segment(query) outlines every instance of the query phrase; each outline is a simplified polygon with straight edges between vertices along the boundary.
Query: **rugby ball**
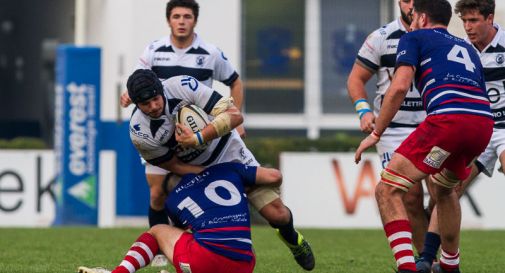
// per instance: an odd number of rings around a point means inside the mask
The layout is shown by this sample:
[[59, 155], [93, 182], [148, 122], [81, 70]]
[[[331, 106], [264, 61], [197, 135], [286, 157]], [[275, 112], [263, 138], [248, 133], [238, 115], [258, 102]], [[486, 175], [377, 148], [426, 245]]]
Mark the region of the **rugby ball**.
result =
[[[195, 133], [202, 130], [210, 122], [206, 113], [202, 109], [195, 105], [186, 105], [181, 107], [177, 113], [176, 118], [176, 122], [181, 124], [191, 129]], [[203, 148], [202, 146], [198, 148]]]

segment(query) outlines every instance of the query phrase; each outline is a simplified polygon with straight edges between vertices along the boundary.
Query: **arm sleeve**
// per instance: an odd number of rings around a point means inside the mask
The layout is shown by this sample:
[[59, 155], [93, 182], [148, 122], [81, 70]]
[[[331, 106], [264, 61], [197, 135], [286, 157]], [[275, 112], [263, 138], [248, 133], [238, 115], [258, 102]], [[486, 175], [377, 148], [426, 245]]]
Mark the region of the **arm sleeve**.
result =
[[214, 75], [213, 75], [215, 79], [219, 81], [228, 86], [230, 86], [239, 76], [238, 74], [224, 54], [220, 49], [215, 49], [217, 50], [215, 60]]
[[136, 66], [135, 69], [151, 69], [152, 67], [153, 50], [153, 43], [152, 43], [146, 47], [143, 52], [139, 58]]
[[419, 45], [417, 37], [416, 32], [411, 32], [403, 35], [399, 42], [397, 53], [396, 67], [404, 65], [412, 66], [416, 67], [419, 62], [419, 58], [420, 54], [419, 49]]
[[380, 66], [380, 61], [382, 46], [386, 37], [386, 33], [381, 29], [379, 29], [370, 34], [367, 38], [358, 52], [356, 60], [361, 64], [372, 71], [377, 71]]
[[231, 167], [240, 175], [242, 182], [244, 186], [251, 186], [256, 184], [256, 174], [257, 168], [256, 166], [252, 166], [246, 165], [239, 163], [230, 163]]

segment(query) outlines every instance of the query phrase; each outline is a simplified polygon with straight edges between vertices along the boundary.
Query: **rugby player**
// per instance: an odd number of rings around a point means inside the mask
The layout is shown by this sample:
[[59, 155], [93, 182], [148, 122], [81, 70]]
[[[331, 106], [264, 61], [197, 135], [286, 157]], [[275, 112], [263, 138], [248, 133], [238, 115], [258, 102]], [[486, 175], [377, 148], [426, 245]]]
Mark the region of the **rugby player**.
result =
[[450, 3], [446, 0], [415, 0], [411, 29], [416, 30], [401, 37], [397, 52], [396, 71], [383, 101], [382, 110], [376, 119], [375, 128], [369, 136], [362, 141], [356, 153], [356, 161], [360, 160], [363, 151], [376, 144], [401, 105], [414, 77], [417, 90], [420, 92], [427, 117], [395, 152], [391, 161], [381, 174], [381, 181], [376, 188], [376, 197], [385, 232], [397, 263], [398, 270], [402, 273], [417, 272], [411, 242], [412, 234], [410, 225], [401, 197], [416, 183], [429, 176], [433, 187], [441, 239], [441, 249], [440, 268], [441, 272], [459, 273], [459, 238], [461, 215], [458, 197], [454, 189], [460, 182], [468, 177], [471, 171], [470, 165], [476, 157], [484, 151], [491, 137], [494, 123], [485, 87], [483, 69], [478, 56], [473, 48], [463, 40], [448, 33], [447, 26], [452, 15]]
[[[115, 269], [111, 273], [133, 273], [149, 264], [159, 249], [165, 254], [178, 273], [188, 272], [197, 273], [252, 273], [255, 265], [255, 255], [252, 248], [250, 216], [245, 192], [245, 188], [260, 185], [279, 186], [282, 181], [281, 172], [275, 169], [244, 165], [239, 163], [220, 163], [204, 169], [201, 173], [185, 175], [171, 193], [165, 204], [170, 216], [174, 220], [175, 226], [162, 224], [152, 227], [135, 241], [120, 264]], [[79, 267], [78, 273], [108, 273], [112, 271], [101, 268]]]
[[[349, 75], [347, 85], [349, 97], [354, 104], [360, 120], [361, 131], [365, 133], [371, 133], [373, 129], [375, 118], [380, 111], [384, 95], [391, 82], [395, 66], [397, 46], [400, 39], [409, 29], [412, 20], [411, 15], [414, 0], [398, 0], [401, 16], [395, 20], [376, 30], [369, 35], [359, 51], [354, 65]], [[419, 93], [412, 84], [407, 94], [404, 102], [377, 144], [376, 148], [384, 169], [388, 163], [395, 150], [408, 135], [423, 121], [426, 116]], [[404, 197], [404, 201], [413, 229], [413, 243], [420, 254], [422, 250], [423, 241], [428, 225], [428, 220], [424, 213], [424, 195], [422, 183], [416, 183]], [[373, 113], [367, 101], [366, 83], [377, 73], [377, 89], [373, 104]]]

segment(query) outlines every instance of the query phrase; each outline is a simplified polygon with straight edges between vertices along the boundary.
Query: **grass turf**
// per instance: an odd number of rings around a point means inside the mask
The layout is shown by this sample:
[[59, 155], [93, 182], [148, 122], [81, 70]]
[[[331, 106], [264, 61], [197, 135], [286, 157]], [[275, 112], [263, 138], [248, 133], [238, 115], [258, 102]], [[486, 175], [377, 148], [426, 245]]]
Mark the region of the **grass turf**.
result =
[[[0, 272], [4, 273], [67, 272], [76, 272], [79, 265], [113, 268], [121, 261], [128, 248], [143, 230], [136, 228], [102, 229], [78, 227], [66, 228], [33, 229], [7, 228], [0, 229]], [[382, 230], [341, 230], [319, 229], [302, 229], [301, 231], [311, 244], [316, 256], [316, 269], [312, 272], [336, 273], [393, 272], [394, 262]], [[502, 251], [505, 240], [505, 231], [463, 231], [461, 242], [461, 272], [476, 273], [496, 273], [505, 272], [502, 262], [505, 258], [505, 252]], [[287, 249], [277, 238], [272, 229], [264, 226], [253, 226], [253, 240], [257, 258], [255, 273], [267, 273], [284, 272], [288, 273], [305, 272], [295, 263]], [[160, 271], [152, 267], [146, 267], [138, 272], [153, 273]], [[169, 266], [169, 272], [176, 272]]]

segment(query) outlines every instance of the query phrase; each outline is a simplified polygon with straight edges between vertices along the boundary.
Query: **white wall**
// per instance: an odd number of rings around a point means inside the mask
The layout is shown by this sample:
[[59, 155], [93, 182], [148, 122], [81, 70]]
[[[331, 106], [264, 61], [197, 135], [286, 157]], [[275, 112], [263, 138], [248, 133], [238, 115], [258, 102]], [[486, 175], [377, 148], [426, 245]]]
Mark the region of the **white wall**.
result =
[[[105, 120], [116, 120], [118, 116], [118, 102], [117, 85], [124, 91], [127, 78], [135, 67], [138, 57], [149, 43], [170, 33], [165, 17], [165, 7], [168, 0], [88, 0], [85, 14], [87, 18], [85, 43], [102, 47], [102, 80], [101, 117]], [[240, 72], [241, 32], [241, 9], [240, 0], [200, 0], [200, 17], [195, 31], [208, 42], [216, 45], [223, 50], [236, 69]], [[124, 119], [128, 119], [131, 113], [131, 107], [126, 110], [121, 110], [120, 116]], [[223, 92], [227, 89], [222, 85], [216, 84], [216, 89]]]

